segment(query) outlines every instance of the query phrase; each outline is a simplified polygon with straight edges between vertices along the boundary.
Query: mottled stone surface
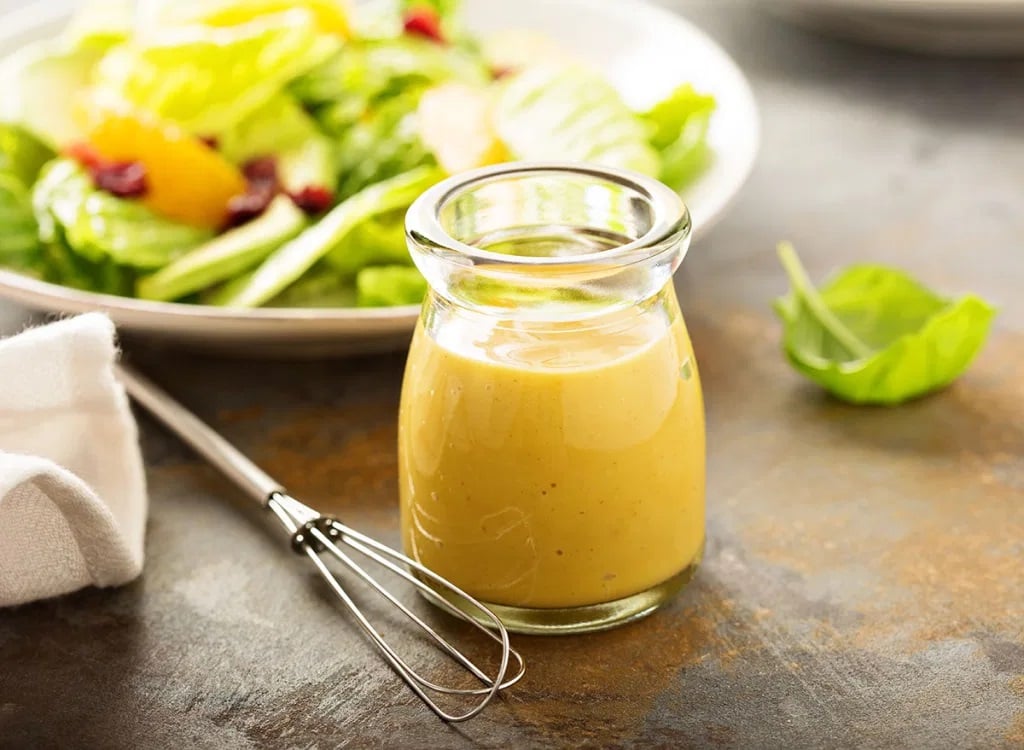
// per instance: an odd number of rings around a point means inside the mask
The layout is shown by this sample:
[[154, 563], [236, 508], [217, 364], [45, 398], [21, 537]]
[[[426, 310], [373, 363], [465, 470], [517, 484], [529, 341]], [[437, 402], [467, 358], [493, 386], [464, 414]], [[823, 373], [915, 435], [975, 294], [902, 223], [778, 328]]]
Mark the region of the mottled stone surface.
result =
[[[1024, 178], [1024, 63], [932, 60], [822, 40], [767, 20], [735, 1], [678, 3], [723, 42], [751, 75], [764, 114], [764, 149], [754, 176], [727, 219], [691, 251], [678, 282], [706, 387], [709, 428], [709, 545], [705, 565], [684, 595], [657, 616], [613, 632], [565, 639], [517, 638], [530, 666], [524, 683], [475, 721], [456, 729], [436, 723], [386, 668], [258, 511], [148, 419], [142, 422], [152, 498], [145, 574], [134, 584], [0, 612], [0, 747], [140, 748], [521, 747], [991, 748], [1024, 746], [1024, 242], [1020, 197]], [[293, 364], [228, 361], [139, 351], [145, 369], [305, 499], [392, 543], [396, 540], [395, 420], [402, 356]], [[937, 289], [981, 292], [1002, 307], [990, 344], [968, 375], [947, 391], [895, 410], [848, 407], [824, 397], [794, 374], [782, 359], [769, 301], [786, 288], [773, 243], [794, 240], [816, 278], [856, 258], [904, 265]]]

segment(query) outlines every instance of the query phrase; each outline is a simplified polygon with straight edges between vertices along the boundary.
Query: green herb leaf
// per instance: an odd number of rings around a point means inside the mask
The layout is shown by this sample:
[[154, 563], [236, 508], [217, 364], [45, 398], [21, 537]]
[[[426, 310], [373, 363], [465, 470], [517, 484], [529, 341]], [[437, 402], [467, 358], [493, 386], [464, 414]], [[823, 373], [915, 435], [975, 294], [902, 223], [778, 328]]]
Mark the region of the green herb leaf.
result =
[[791, 293], [775, 301], [774, 309], [784, 323], [784, 348], [789, 360], [798, 371], [839, 398], [854, 403], [894, 405], [947, 386], [966, 370], [984, 344], [996, 309], [975, 295], [966, 295], [953, 301], [936, 295], [903, 272], [878, 265], [860, 265], [849, 268], [818, 291], [813, 286], [791, 245], [783, 242], [777, 250], [791, 282]]

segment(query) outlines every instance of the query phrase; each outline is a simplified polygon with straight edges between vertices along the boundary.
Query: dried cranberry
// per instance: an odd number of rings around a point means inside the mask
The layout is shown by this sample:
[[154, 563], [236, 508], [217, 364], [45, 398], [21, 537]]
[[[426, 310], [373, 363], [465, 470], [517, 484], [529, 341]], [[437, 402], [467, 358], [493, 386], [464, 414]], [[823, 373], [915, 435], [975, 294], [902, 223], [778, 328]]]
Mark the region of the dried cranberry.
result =
[[331, 206], [334, 201], [334, 193], [326, 187], [313, 185], [305, 187], [295, 193], [289, 194], [295, 205], [308, 214], [312, 215], [321, 213], [327, 210]]
[[405, 14], [403, 26], [406, 33], [423, 37], [441, 43], [445, 42], [441, 27], [441, 22], [437, 13], [432, 8], [420, 6], [411, 9]]
[[229, 226], [234, 227], [245, 223], [261, 215], [279, 191], [276, 160], [272, 157], [260, 157], [247, 162], [241, 167], [247, 182], [246, 192], [230, 198], [227, 209]]
[[270, 185], [276, 187], [278, 180], [276, 158], [267, 156], [250, 160], [243, 165], [242, 171], [249, 184]]
[[95, 186], [121, 198], [135, 198], [144, 196], [148, 190], [146, 171], [144, 165], [138, 162], [115, 162], [96, 166], [90, 170]]
[[249, 188], [245, 193], [232, 197], [229, 201], [227, 206], [228, 222], [229, 227], [236, 227], [260, 216], [275, 197], [275, 190], [250, 184]]

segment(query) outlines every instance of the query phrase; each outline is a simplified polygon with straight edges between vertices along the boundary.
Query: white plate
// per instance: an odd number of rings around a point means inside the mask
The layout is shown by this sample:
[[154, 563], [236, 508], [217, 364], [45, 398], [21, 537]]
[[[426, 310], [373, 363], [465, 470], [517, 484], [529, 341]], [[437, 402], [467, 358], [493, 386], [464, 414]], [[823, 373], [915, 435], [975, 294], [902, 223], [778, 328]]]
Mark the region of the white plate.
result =
[[1024, 0], [757, 0], [764, 8], [797, 22], [837, 35], [917, 52], [950, 55], [1014, 56], [1024, 54]]
[[[652, 103], [686, 80], [716, 95], [720, 106], [711, 123], [709, 138], [717, 157], [709, 170], [683, 194], [694, 218], [695, 238], [699, 238], [719, 219], [748, 176], [759, 145], [759, 121], [755, 101], [747, 81], [729, 56], [701, 31], [678, 16], [639, 0], [466, 0], [466, 20], [471, 29], [484, 34], [509, 28], [532, 29], [560, 41], [570, 52], [600, 68], [635, 107]], [[172, 303], [158, 303], [73, 290], [0, 270], [0, 296], [45, 313], [72, 313], [100, 309], [109, 313], [124, 335], [138, 334], [146, 338], [225, 352], [301, 356], [331, 353], [340, 354], [400, 348], [407, 344], [419, 307], [380, 309], [271, 309], [239, 310]], [[26, 42], [56, 34], [66, 21], [72, 2], [47, 0], [0, 18], [0, 54], [6, 54]]]

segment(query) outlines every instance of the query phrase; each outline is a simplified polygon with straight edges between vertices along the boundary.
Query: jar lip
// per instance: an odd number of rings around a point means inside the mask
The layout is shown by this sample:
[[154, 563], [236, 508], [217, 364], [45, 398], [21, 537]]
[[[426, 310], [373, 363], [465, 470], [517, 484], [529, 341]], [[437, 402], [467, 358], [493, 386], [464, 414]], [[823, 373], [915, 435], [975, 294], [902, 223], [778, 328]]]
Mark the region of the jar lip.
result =
[[[658, 180], [634, 171], [582, 162], [562, 161], [511, 161], [461, 172], [447, 178], [427, 189], [411, 204], [406, 216], [406, 238], [425, 250], [454, 251], [472, 261], [508, 265], [556, 265], [561, 266], [584, 265], [598, 260], [607, 262], [633, 255], [639, 250], [658, 251], [666, 242], [690, 235], [692, 224], [689, 210], [679, 194]], [[571, 256], [518, 256], [486, 250], [458, 240], [447, 233], [440, 223], [440, 210], [450, 201], [468, 189], [520, 175], [560, 174], [578, 175], [617, 184], [633, 190], [650, 203], [654, 220], [649, 230], [636, 239], [615, 248]]]

